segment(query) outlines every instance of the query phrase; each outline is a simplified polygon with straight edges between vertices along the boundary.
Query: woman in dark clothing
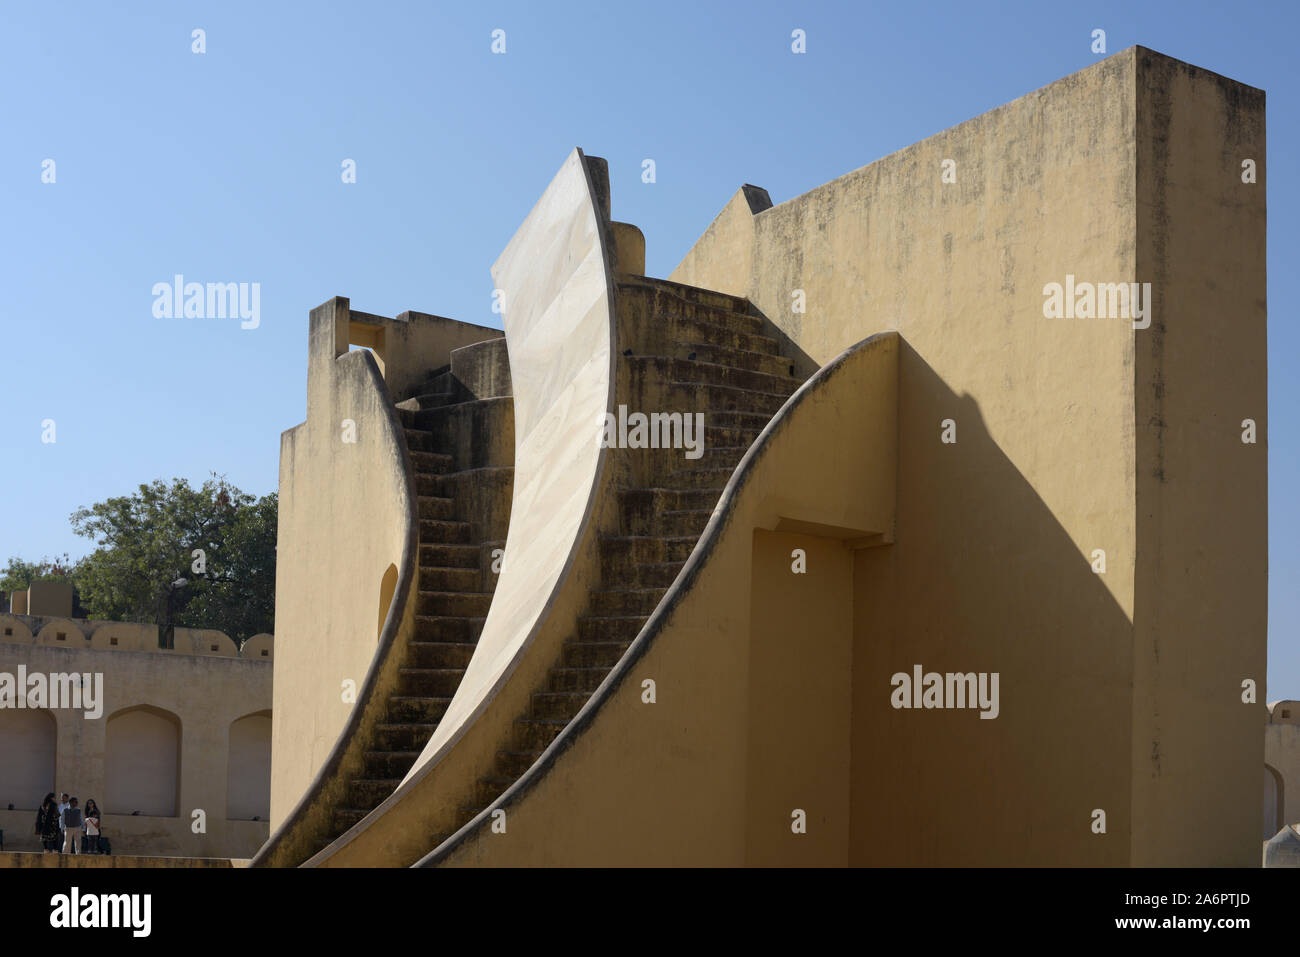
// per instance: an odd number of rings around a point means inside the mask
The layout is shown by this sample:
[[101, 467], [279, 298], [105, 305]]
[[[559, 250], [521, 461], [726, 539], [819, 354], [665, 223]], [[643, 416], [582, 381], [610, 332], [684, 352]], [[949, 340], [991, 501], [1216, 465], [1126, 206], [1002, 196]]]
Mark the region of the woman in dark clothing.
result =
[[100, 813], [95, 800], [92, 798], [87, 800], [84, 813], [85, 843], [87, 852], [93, 854], [99, 854], [100, 820]]
[[36, 824], [36, 832], [40, 837], [44, 853], [59, 853], [61, 833], [58, 806], [53, 791], [44, 798], [40, 808], [37, 813]]

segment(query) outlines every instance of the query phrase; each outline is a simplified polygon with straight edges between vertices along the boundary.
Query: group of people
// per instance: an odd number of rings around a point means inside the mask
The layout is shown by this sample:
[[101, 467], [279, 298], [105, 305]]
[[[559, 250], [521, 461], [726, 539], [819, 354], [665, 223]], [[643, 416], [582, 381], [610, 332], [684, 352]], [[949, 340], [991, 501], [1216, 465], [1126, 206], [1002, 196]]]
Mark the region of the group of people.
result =
[[36, 833], [40, 838], [45, 853], [100, 853], [107, 850], [106, 845], [101, 849], [101, 837], [100, 810], [93, 799], [87, 799], [84, 811], [79, 805], [78, 798], [64, 793], [56, 801], [54, 792], [49, 792], [44, 799], [36, 816]]

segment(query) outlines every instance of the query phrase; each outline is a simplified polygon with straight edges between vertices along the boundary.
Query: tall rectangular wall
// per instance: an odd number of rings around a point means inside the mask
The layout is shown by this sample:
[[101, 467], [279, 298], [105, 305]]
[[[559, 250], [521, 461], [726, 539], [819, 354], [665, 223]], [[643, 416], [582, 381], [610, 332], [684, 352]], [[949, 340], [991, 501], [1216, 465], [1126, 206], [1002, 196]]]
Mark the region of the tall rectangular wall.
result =
[[[1137, 272], [1153, 284], [1156, 309], [1150, 328], [1136, 337], [1137, 569], [1134, 635], [1133, 815], [1133, 863], [1140, 865], [1258, 865], [1259, 787], [1265, 700], [1267, 584], [1265, 129], [1263, 92], [1146, 50], [1137, 51]], [[1254, 162], [1254, 183], [1244, 167], [1246, 159]], [[1255, 423], [1255, 442], [1249, 439], [1247, 418]]]
[[[775, 207], [754, 213], [739, 192], [670, 278], [748, 296], [787, 338], [792, 359], [816, 367], [870, 334], [893, 328], [901, 333], [898, 522], [894, 545], [858, 552], [855, 561], [850, 862], [893, 864], [1250, 864], [1257, 863], [1262, 706], [1241, 703], [1241, 679], [1263, 681], [1265, 544], [1263, 187], [1241, 184], [1239, 152], [1263, 162], [1263, 94], [1136, 47]], [[982, 719], [974, 708], [894, 708], [892, 679], [920, 665], [925, 672], [999, 675], [999, 716]], [[1153, 282], [1152, 318], [1046, 318], [1045, 286]], [[1236, 423], [1254, 414], [1260, 443], [1243, 447]]]

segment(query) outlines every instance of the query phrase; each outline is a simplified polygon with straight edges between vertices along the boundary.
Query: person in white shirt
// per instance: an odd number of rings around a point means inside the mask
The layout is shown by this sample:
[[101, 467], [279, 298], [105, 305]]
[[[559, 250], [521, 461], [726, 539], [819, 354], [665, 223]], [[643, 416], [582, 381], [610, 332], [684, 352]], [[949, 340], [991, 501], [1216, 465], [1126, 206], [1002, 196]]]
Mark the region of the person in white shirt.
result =
[[87, 845], [86, 849], [89, 854], [99, 854], [100, 817], [100, 812], [94, 799], [87, 799], [84, 815], [84, 822]]

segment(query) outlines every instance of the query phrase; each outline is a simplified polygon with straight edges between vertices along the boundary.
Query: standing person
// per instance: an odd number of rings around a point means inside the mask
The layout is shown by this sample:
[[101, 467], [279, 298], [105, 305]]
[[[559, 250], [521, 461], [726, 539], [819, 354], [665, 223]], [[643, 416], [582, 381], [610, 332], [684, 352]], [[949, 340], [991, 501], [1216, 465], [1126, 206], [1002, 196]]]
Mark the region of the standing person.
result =
[[42, 853], [58, 853], [61, 839], [60, 818], [55, 793], [51, 792], [46, 795], [37, 813], [36, 824], [36, 833], [40, 838], [42, 846]]
[[57, 807], [57, 819], [60, 831], [59, 838], [59, 848], [62, 849], [66, 842], [63, 820], [63, 812], [69, 807], [69, 796], [67, 792], [63, 792], [60, 797]]
[[78, 800], [75, 796], [70, 799], [68, 807], [63, 811], [64, 832], [65, 836], [64, 853], [79, 854], [79, 841], [82, 834], [82, 812], [78, 805]]
[[92, 797], [86, 801], [84, 816], [85, 820], [85, 830], [87, 845], [87, 853], [94, 854], [99, 854], [100, 813], [97, 805]]

